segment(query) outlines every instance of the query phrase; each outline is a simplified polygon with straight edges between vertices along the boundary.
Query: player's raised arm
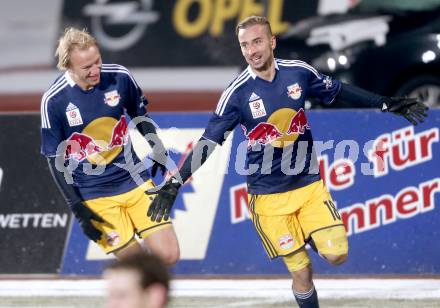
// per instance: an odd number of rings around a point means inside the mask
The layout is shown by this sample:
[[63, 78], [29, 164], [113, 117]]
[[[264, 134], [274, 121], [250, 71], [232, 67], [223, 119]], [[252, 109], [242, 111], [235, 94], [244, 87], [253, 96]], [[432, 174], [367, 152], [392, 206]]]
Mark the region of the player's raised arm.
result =
[[384, 112], [391, 112], [397, 115], [405, 117], [408, 121], [414, 125], [423, 122], [425, 117], [427, 117], [427, 112], [428, 108], [424, 103], [419, 101], [415, 98], [401, 97], [387, 97], [376, 94], [355, 86], [343, 83], [342, 83], [340, 91], [337, 97], [342, 101], [358, 106], [374, 107], [379, 108]]
[[422, 122], [427, 115], [428, 106], [414, 98], [400, 97], [388, 97], [379, 95], [350, 84], [344, 83], [323, 74], [318, 71], [306, 63], [301, 61], [296, 61], [304, 67], [310, 76], [310, 96], [320, 99], [324, 103], [329, 105], [336, 99], [356, 107], [375, 108], [379, 108], [385, 112], [392, 112], [397, 115], [405, 117], [410, 122], [414, 125]]

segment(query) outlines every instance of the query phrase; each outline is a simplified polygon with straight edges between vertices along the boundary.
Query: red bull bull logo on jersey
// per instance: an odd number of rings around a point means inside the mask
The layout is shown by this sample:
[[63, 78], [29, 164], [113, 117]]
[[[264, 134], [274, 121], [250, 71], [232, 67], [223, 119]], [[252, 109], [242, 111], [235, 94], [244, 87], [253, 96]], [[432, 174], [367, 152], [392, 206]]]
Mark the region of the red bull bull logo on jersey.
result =
[[105, 104], [109, 105], [109, 106], [113, 107], [117, 106], [121, 98], [117, 90], [112, 90], [114, 91], [107, 92], [104, 94], [105, 96], [104, 100]]
[[[100, 138], [90, 133], [91, 129], [85, 129], [82, 133], [76, 132], [71, 135], [66, 141], [65, 160], [74, 159], [80, 162], [87, 158], [91, 158], [94, 154], [101, 153], [106, 157], [105, 153], [109, 153], [118, 148], [120, 148], [127, 144], [129, 136], [127, 122], [125, 116], [121, 116], [120, 120], [114, 124], [110, 136]], [[120, 150], [110, 156], [116, 156]], [[100, 139], [109, 140], [107, 143]], [[94, 159], [92, 162], [96, 162]]]
[[297, 138], [295, 136], [301, 135], [305, 133], [307, 129], [310, 129], [304, 109], [300, 108], [296, 113], [293, 109], [281, 109], [277, 111], [270, 117], [268, 122], [262, 122], [258, 124], [248, 133], [246, 133], [246, 129], [243, 127], [246, 136], [248, 140], [248, 146], [253, 146], [257, 144], [265, 145], [277, 141], [276, 147], [281, 146], [278, 144], [285, 144], [280, 141], [293, 141]]
[[285, 133], [289, 135], [294, 134], [304, 134], [306, 129], [310, 129], [307, 118], [306, 117], [305, 112], [303, 108], [301, 108], [291, 119], [287, 132]]
[[128, 127], [127, 122], [124, 115], [123, 115], [113, 128], [112, 133], [112, 134], [108, 148], [111, 149], [115, 147], [120, 147], [126, 145], [128, 142]]
[[287, 87], [287, 93], [289, 97], [295, 100], [297, 100], [301, 97], [302, 91], [302, 89], [298, 83], [296, 83]]
[[70, 159], [74, 159], [79, 161], [83, 161], [87, 157], [100, 152], [104, 150], [103, 148], [97, 145], [93, 138], [85, 134], [75, 132], [66, 140], [67, 144], [66, 146], [65, 157], [66, 160]]
[[261, 122], [263, 123], [260, 123], [249, 132], [246, 136], [248, 139], [248, 146], [252, 146], [258, 143], [262, 145], [266, 145], [279, 138], [283, 135], [279, 129], [273, 124], [265, 122]]

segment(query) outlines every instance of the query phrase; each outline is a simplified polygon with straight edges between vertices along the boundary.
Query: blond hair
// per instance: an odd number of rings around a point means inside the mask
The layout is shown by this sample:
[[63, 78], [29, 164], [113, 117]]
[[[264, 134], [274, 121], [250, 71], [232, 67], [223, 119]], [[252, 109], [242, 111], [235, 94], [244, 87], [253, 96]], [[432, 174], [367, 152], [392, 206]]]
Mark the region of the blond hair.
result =
[[63, 35], [59, 39], [57, 48], [54, 55], [58, 58], [57, 68], [60, 70], [67, 70], [70, 65], [70, 56], [73, 49], [77, 48], [82, 49], [86, 49], [93, 45], [97, 45], [96, 39], [88, 33], [86, 29], [81, 30], [71, 27], [65, 28], [65, 30]]
[[255, 25], [261, 25], [265, 26], [267, 30], [269, 35], [272, 36], [272, 32], [271, 27], [269, 22], [266, 17], [260, 16], [249, 16], [240, 22], [236, 27], [236, 34], [238, 35], [239, 30], [248, 28], [249, 27]]

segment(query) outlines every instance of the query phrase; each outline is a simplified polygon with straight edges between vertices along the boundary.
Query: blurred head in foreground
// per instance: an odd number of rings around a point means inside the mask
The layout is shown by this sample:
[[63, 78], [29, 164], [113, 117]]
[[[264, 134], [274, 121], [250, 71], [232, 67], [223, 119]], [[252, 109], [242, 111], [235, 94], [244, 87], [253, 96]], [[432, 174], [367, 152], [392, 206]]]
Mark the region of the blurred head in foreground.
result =
[[106, 308], [154, 308], [165, 307], [168, 300], [169, 282], [170, 278], [167, 268], [158, 257], [150, 254], [142, 253], [138, 253], [129, 255], [116, 261], [108, 266], [104, 272], [104, 277], [107, 282]]

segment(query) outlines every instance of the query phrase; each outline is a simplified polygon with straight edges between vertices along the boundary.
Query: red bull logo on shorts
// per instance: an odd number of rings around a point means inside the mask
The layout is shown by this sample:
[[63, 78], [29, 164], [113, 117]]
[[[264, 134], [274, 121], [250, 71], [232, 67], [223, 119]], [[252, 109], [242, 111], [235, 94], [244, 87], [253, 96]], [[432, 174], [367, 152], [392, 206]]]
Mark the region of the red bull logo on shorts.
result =
[[279, 240], [279, 245], [282, 250], [287, 250], [293, 248], [294, 244], [294, 241], [291, 235], [289, 234], [290, 235], [285, 235], [280, 237]]
[[108, 234], [107, 233], [107, 238], [106, 240], [108, 245], [113, 246], [117, 246], [120, 242], [120, 237], [118, 233], [114, 231], [113, 231]]

